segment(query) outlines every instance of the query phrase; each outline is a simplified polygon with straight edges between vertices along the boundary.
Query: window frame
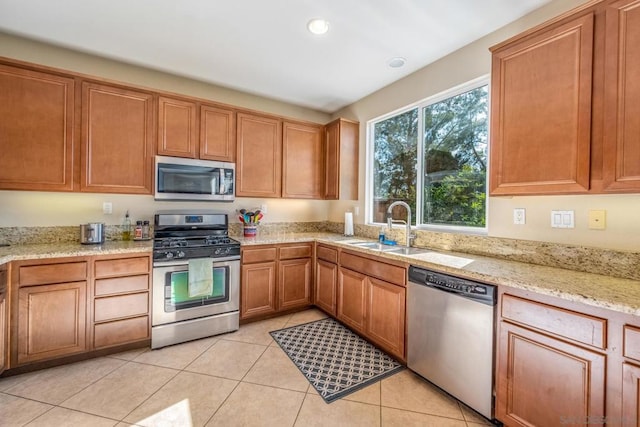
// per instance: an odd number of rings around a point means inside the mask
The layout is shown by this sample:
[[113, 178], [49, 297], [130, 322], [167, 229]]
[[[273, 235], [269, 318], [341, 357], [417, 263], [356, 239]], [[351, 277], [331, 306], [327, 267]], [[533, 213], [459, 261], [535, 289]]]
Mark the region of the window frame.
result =
[[[416, 168], [418, 172], [416, 186], [416, 212], [411, 213], [416, 219], [416, 225], [411, 229], [482, 235], [488, 234], [489, 216], [489, 184], [490, 124], [491, 100], [491, 89], [490, 74], [486, 74], [479, 77], [435, 94], [367, 121], [366, 130], [366, 145], [365, 153], [366, 157], [365, 172], [365, 217], [367, 225], [380, 226], [387, 224], [373, 221], [374, 181], [373, 177], [374, 159], [374, 128], [377, 123], [407, 112], [414, 109], [418, 109], [417, 156]], [[485, 185], [486, 202], [485, 209], [485, 227], [479, 227], [427, 224], [422, 223], [422, 210], [424, 194], [423, 172], [424, 162], [424, 119], [423, 109], [428, 106], [444, 100], [483, 86], [487, 86], [487, 165]], [[396, 224], [394, 228], [405, 227]]]

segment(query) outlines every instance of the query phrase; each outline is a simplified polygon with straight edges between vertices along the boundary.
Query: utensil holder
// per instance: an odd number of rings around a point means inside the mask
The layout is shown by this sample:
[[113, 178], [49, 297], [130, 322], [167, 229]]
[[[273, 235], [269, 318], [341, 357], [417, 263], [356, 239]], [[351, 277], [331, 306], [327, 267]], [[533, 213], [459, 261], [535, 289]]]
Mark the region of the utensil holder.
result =
[[257, 225], [249, 225], [245, 224], [244, 227], [244, 237], [256, 237], [257, 235]]

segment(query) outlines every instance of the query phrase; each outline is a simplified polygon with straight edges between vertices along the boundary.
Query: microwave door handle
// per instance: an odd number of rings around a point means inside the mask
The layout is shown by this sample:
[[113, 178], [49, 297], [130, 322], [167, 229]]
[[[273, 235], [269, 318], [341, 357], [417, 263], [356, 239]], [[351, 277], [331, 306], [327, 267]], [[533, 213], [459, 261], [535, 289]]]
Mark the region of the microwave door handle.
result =
[[219, 194], [224, 194], [226, 193], [225, 184], [224, 174], [224, 170], [225, 169], [221, 168], [219, 170], [219, 186], [220, 184], [219, 192], [220, 190]]

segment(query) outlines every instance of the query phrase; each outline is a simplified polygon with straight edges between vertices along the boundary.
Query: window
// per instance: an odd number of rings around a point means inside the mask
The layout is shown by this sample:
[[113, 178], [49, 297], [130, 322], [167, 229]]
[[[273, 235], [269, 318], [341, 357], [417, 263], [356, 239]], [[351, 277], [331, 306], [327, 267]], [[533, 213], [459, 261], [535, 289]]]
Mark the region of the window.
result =
[[[461, 227], [483, 231], [486, 226], [486, 195], [488, 116], [488, 90], [487, 77], [459, 88], [429, 99], [415, 106], [374, 121], [370, 125], [371, 136], [372, 174], [370, 197], [371, 221], [378, 223], [386, 223], [386, 212], [389, 205], [398, 200], [408, 203], [414, 214], [412, 224], [442, 227]], [[403, 211], [393, 217], [405, 217]]]

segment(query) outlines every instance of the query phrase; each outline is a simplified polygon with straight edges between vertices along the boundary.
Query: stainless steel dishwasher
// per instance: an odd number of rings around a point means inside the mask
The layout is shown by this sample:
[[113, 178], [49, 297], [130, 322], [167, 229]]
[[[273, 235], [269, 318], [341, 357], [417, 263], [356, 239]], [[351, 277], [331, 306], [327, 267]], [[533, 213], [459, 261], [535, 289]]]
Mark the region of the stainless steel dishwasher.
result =
[[484, 416], [493, 420], [494, 348], [494, 322], [496, 299], [496, 287], [413, 266], [409, 266], [409, 284], [407, 292], [407, 315], [408, 319], [407, 360], [409, 368]]

